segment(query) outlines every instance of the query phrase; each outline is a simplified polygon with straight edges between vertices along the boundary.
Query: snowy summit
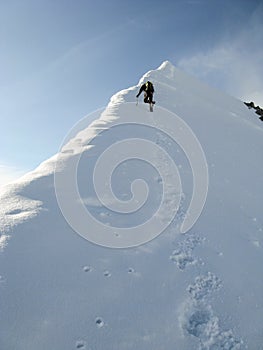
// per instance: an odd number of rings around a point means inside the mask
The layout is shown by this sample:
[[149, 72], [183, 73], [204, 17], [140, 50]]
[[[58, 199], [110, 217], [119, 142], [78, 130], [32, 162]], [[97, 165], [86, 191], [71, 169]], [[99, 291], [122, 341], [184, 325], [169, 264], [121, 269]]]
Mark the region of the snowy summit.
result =
[[[1, 313], [0, 350], [66, 349], [106, 350], [157, 349], [204, 350], [263, 349], [263, 287], [262, 268], [263, 264], [262, 185], [263, 169], [262, 165], [263, 133], [262, 124], [242, 102], [210, 87], [185, 74], [166, 61], [160, 67], [145, 74], [136, 86], [121, 91], [112, 97], [106, 109], [98, 113], [98, 119], [91, 124], [72, 130], [58, 153], [43, 163], [35, 170], [1, 189], [0, 228], [0, 307]], [[141, 85], [149, 80], [154, 84], [156, 105], [152, 114], [140, 95], [137, 105], [135, 97]]]

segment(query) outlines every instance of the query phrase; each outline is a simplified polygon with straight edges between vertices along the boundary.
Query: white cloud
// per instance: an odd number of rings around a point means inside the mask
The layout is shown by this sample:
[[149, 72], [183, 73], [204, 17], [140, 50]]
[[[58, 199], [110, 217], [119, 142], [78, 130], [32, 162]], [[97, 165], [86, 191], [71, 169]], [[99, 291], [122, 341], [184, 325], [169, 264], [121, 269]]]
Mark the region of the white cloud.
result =
[[197, 55], [188, 59], [185, 59], [179, 62], [178, 67], [196, 76], [210, 84], [242, 100], [250, 101], [251, 100], [263, 106], [263, 73], [262, 64], [258, 63], [255, 57], [245, 57], [237, 50], [233, 47], [220, 47], [215, 48], [207, 53], [200, 53]]
[[205, 81], [210, 85], [214, 86], [244, 101], [253, 101], [257, 104], [263, 106], [263, 49], [262, 45], [263, 23], [260, 19], [260, 15], [263, 11], [257, 11], [252, 15], [246, 28], [233, 38], [227, 40], [223, 40], [207, 52], [200, 52], [193, 56], [182, 59], [178, 64], [180, 68], [192, 74]]
[[21, 169], [19, 169], [16, 167], [3, 164], [0, 164], [0, 188], [4, 185], [17, 179], [23, 175], [24, 175], [26, 171]]

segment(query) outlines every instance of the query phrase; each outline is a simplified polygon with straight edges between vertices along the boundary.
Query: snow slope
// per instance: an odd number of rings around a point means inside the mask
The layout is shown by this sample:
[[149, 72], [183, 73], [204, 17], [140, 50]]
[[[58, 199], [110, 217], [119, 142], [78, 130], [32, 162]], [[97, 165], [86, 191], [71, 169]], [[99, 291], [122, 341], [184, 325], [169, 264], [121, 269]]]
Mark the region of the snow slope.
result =
[[[154, 113], [149, 113], [147, 106], [140, 102], [137, 107], [134, 102], [138, 86], [124, 90], [113, 96], [107, 108], [92, 125], [68, 137], [60, 153], [40, 165], [37, 169], [1, 190], [0, 225], [1, 229], [0, 244], [0, 350], [87, 349], [91, 350], [166, 349], [195, 350], [238, 349], [263, 350], [263, 283], [262, 268], [263, 264], [262, 189], [263, 168], [262, 164], [263, 134], [262, 124], [242, 102], [209, 87], [179, 71], [168, 62], [164, 62], [159, 68], [144, 75], [140, 82], [152, 80], [156, 90], [155, 98], [157, 102]], [[162, 234], [146, 244], [124, 249], [113, 249], [94, 244], [76, 234], [62, 214], [58, 204], [54, 186], [54, 174], [67, 174], [69, 167], [77, 159], [79, 163], [77, 177], [80, 196], [91, 213], [108, 227], [127, 228], [140, 224], [154, 216], [162, 196], [164, 184], [157, 170], [163, 171], [168, 187], [165, 208], [156, 216], [168, 225]], [[143, 178], [149, 186], [148, 200], [132, 213], [117, 213], [100, 204], [92, 185], [92, 172], [99, 155], [111, 145], [128, 138], [145, 138], [166, 151], [177, 165], [182, 184], [182, 194], [178, 202], [178, 182], [174, 185], [174, 177], [169, 177], [164, 155], [158, 150], [152, 154], [158, 170], [141, 160], [131, 159], [122, 163], [113, 174], [112, 187], [117, 197], [134, 205], [131, 184], [135, 179]], [[182, 235], [180, 231], [194, 191], [192, 168], [180, 145], [161, 131], [166, 109], [182, 118], [194, 132], [204, 151], [208, 166], [209, 184], [205, 206], [199, 218], [191, 229]], [[121, 128], [111, 128], [115, 121], [125, 122], [124, 105], [129, 116], [148, 118], [155, 124], [156, 130], [136, 125], [125, 125]], [[70, 209], [79, 206], [67, 188], [62, 189]], [[175, 217], [169, 225], [169, 216], [177, 201], [179, 208]], [[102, 233], [89, 226], [86, 231], [96, 237]], [[106, 204], [114, 205], [115, 201], [106, 196]]]

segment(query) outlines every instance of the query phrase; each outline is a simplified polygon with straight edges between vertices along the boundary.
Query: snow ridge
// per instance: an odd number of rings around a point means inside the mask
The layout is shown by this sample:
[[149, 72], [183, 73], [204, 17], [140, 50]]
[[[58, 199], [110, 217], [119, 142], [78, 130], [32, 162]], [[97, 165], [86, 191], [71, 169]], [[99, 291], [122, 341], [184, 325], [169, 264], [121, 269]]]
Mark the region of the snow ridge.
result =
[[[261, 122], [253, 119], [243, 102], [221, 93], [186, 75], [168, 62], [164, 62], [158, 69], [150, 71], [143, 76], [138, 85], [124, 90], [114, 95], [105, 111], [98, 113], [98, 120], [69, 138], [59, 154], [44, 162], [35, 170], [1, 191], [0, 224], [0, 308], [1, 312], [0, 349], [32, 350], [56, 349], [115, 350], [189, 349], [212, 350], [262, 349], [263, 280], [262, 275], [263, 256], [262, 211], [262, 155], [263, 143]], [[114, 226], [114, 213], [99, 201], [94, 190], [88, 193], [92, 171], [91, 166], [109, 144], [112, 122], [124, 118], [119, 111], [127, 101], [132, 115], [146, 114], [155, 124], [160, 112], [149, 113], [142, 101], [136, 106], [135, 97], [140, 83], [151, 79], [155, 85], [157, 103], [183, 119], [193, 130], [205, 152], [209, 169], [210, 183], [207, 200], [204, 210], [193, 228], [185, 234], [180, 234], [179, 229], [190, 201], [193, 188], [192, 169], [182, 149], [160, 130], [155, 131], [152, 141], [166, 151], [176, 163], [183, 190], [176, 217], [159, 237], [137, 248], [115, 250], [95, 245], [77, 235], [67, 223], [58, 206], [54, 186], [54, 171], [64, 173], [67, 164], [80, 155], [80, 174], [83, 202], [106, 227]], [[126, 161], [116, 171], [118, 176], [113, 187], [123, 202], [133, 196], [129, 184], [139, 177], [143, 165]], [[169, 176], [165, 158], [156, 152], [154, 157], [168, 179], [167, 209], [159, 213], [161, 221], [167, 221], [167, 210], [177, 206], [178, 190]], [[142, 170], [153, 187], [149, 206], [158, 203], [163, 182], [157, 171], [152, 174], [150, 167]], [[149, 130], [137, 128], [133, 137], [145, 137]], [[128, 224], [129, 217], [118, 215], [118, 223]], [[138, 223], [150, 217], [138, 211]], [[127, 127], [125, 137], [131, 137], [132, 129]], [[69, 196], [68, 206], [74, 205]], [[61, 161], [56, 164], [59, 155]]]

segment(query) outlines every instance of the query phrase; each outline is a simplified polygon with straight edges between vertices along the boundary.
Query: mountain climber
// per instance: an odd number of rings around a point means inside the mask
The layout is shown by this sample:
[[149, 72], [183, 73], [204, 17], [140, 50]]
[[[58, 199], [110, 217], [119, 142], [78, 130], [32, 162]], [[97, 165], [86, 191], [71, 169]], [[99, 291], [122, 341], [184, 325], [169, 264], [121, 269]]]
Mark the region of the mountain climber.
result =
[[144, 92], [144, 103], [155, 104], [155, 101], [153, 101], [154, 86], [153, 85], [150, 81], [148, 81], [142, 85], [140, 89], [138, 95], [137, 93], [136, 98], [138, 98], [142, 92], [143, 90]]

